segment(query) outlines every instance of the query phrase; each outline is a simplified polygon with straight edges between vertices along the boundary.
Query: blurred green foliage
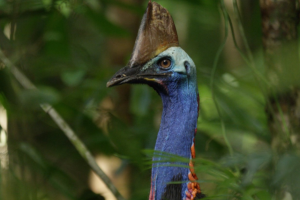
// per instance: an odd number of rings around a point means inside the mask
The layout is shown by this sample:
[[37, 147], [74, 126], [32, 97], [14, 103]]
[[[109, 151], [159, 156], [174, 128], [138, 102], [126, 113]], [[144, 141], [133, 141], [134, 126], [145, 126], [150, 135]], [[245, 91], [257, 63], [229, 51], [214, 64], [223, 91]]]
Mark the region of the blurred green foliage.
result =
[[[29, 200], [46, 199], [98, 199], [85, 194], [89, 189], [88, 180], [89, 168], [62, 132], [39, 107], [39, 103], [49, 103], [54, 106], [93, 153], [121, 157], [123, 164], [115, 175], [130, 167], [130, 177], [127, 184], [130, 190], [130, 199], [147, 199], [149, 194], [151, 158], [143, 149], [153, 149], [159, 125], [162, 106], [159, 96], [146, 85], [131, 86], [125, 99], [117, 89], [106, 89], [106, 82], [122, 65], [126, 65], [132, 51], [122, 51], [123, 56], [120, 62], [113, 62], [116, 56], [110, 49], [123, 49], [121, 40], [128, 40], [132, 49], [138, 26], [125, 26], [114, 19], [128, 12], [139, 22], [146, 7], [147, 1], [91, 0], [16, 0], [10, 1], [0, 0], [0, 46], [10, 60], [16, 64], [30, 79], [40, 91], [24, 90], [6, 68], [0, 67], [0, 103], [8, 112], [8, 147], [9, 165], [0, 170], [0, 200], [15, 199]], [[191, 57], [197, 65], [201, 109], [196, 140], [197, 157], [195, 166], [204, 193], [211, 199], [222, 199], [269, 200], [274, 199], [283, 189], [299, 196], [300, 179], [298, 150], [292, 150], [279, 155], [271, 146], [272, 135], [269, 130], [267, 117], [265, 112], [266, 94], [261, 85], [267, 74], [263, 64], [263, 51], [261, 41], [259, 2], [248, 0], [240, 1], [241, 20], [253, 55], [256, 70], [264, 78], [257, 80], [253, 71], [242, 58], [234, 46], [230, 35], [220, 58], [214, 78], [214, 89], [213, 94], [220, 109], [221, 116], [218, 112], [212, 96], [211, 80], [213, 65], [218, 50], [224, 40], [224, 21], [219, 1], [205, 0], [156, 0], [170, 11], [176, 24], [181, 45]], [[237, 16], [233, 11], [231, 0], [227, 2], [226, 8], [233, 21], [237, 41], [242, 51], [246, 50], [236, 22]], [[124, 102], [129, 114], [124, 117], [118, 109]], [[224, 132], [233, 150], [233, 154], [228, 151], [228, 145], [224, 140]], [[221, 118], [226, 129], [222, 131]], [[105, 125], [109, 117], [109, 125]]]

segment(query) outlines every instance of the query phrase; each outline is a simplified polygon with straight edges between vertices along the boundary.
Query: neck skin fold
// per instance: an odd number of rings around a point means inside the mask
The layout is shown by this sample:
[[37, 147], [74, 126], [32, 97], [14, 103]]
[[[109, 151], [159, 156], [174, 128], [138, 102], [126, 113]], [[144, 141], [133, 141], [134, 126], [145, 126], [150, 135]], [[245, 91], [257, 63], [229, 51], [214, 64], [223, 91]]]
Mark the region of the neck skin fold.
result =
[[[198, 94], [196, 85], [190, 85], [188, 82], [181, 84], [176, 83], [168, 85], [168, 94], [160, 94], [163, 104], [163, 110], [160, 128], [157, 138], [155, 148], [156, 151], [164, 152], [180, 156], [188, 159], [192, 159], [191, 148], [194, 143], [195, 130], [197, 126], [198, 110]], [[169, 192], [175, 189], [170, 189], [171, 187], [168, 183], [176, 181], [184, 182], [173, 187], [177, 189], [176, 197], [179, 195], [178, 190], [180, 190], [181, 199], [185, 198], [188, 190], [188, 183], [190, 180], [189, 176], [190, 170], [188, 167], [190, 163], [177, 161], [171, 162], [167, 159], [165, 162], [165, 157], [160, 157], [159, 154], [153, 158], [151, 188], [149, 200], [159, 200], [164, 198], [167, 192]], [[168, 165], [180, 165], [183, 167], [177, 166], [165, 166]], [[167, 191], [169, 187], [169, 191]]]

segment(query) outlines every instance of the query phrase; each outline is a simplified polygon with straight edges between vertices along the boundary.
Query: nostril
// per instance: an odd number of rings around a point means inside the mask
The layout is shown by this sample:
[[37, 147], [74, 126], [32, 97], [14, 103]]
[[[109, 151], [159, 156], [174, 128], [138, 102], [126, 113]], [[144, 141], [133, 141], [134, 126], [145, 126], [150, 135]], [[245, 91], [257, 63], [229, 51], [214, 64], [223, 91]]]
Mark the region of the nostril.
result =
[[116, 78], [121, 78], [122, 76], [121, 75], [117, 75]]

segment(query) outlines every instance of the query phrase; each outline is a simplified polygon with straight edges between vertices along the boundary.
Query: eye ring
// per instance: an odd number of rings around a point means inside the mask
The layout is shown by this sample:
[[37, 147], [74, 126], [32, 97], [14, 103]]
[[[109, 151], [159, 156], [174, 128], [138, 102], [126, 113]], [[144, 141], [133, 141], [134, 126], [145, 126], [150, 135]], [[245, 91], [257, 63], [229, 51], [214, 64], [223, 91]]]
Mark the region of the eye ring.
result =
[[167, 69], [170, 68], [170, 67], [172, 63], [170, 59], [168, 58], [163, 58], [158, 61], [158, 65], [163, 69]]

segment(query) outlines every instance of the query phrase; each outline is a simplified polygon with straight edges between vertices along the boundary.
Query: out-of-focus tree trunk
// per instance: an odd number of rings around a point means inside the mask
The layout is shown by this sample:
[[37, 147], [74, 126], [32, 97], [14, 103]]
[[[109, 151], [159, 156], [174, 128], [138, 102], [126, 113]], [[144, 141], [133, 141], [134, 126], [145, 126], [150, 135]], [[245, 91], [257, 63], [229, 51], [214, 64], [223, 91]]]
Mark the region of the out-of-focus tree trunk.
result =
[[[111, 13], [107, 16], [117, 24], [128, 30], [132, 33], [132, 37], [130, 39], [126, 38], [113, 38], [109, 39], [107, 43], [107, 47], [109, 58], [109, 62], [111, 66], [117, 66], [116, 72], [120, 67], [124, 67], [127, 63], [132, 52], [136, 34], [140, 23], [140, 19], [137, 15], [121, 9], [118, 7], [111, 7], [108, 12]], [[130, 86], [126, 84], [116, 88], [118, 95], [117, 99], [113, 99], [115, 105], [114, 108], [120, 118], [126, 122], [131, 124], [131, 116], [129, 108], [130, 102]], [[131, 4], [140, 5], [145, 1], [143, 0], [122, 0], [122, 2]]]
[[[262, 20], [263, 45], [264, 49], [265, 63], [268, 86], [268, 96], [266, 110], [268, 117], [269, 128], [272, 135], [272, 149], [279, 154], [286, 153], [293, 149], [299, 152], [300, 148], [300, 86], [299, 82], [300, 72], [300, 65], [298, 45], [298, 35], [297, 28], [299, 21], [299, 15], [298, 0], [260, 0]], [[297, 183], [288, 182], [276, 189], [276, 199], [283, 199], [286, 194], [290, 193], [293, 199], [299, 199], [299, 191]]]
[[297, 29], [299, 18], [296, 0], [260, 0], [262, 19], [263, 45], [265, 56], [265, 63], [269, 86], [270, 89], [268, 105], [266, 109], [269, 117], [269, 125], [272, 135], [272, 145], [274, 149], [279, 152], [283, 152], [291, 148], [296, 146], [300, 147], [300, 98], [299, 79], [300, 75], [299, 60], [299, 55], [297, 37], [298, 36]]

